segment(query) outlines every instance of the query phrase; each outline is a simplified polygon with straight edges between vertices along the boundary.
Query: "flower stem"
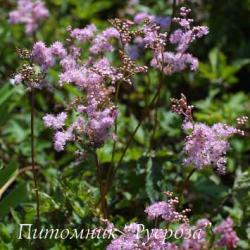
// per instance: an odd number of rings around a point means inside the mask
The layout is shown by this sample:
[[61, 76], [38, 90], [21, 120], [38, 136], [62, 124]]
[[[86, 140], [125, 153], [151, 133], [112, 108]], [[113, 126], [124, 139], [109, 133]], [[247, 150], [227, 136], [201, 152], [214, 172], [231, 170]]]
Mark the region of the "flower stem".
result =
[[[119, 82], [118, 82], [116, 87], [115, 102], [115, 106], [117, 106], [119, 93], [121, 83]], [[112, 153], [111, 166], [111, 170], [114, 164], [114, 158], [116, 147], [116, 140], [114, 140], [113, 145]], [[117, 130], [118, 122], [116, 118], [115, 123], [115, 127], [114, 131], [115, 135], [117, 134]]]
[[94, 154], [94, 157], [96, 168], [97, 181], [99, 184], [99, 188], [101, 199], [101, 211], [104, 218], [105, 219], [107, 219], [108, 215], [107, 208], [107, 204], [105, 192], [103, 185], [102, 175], [98, 158], [96, 151]]
[[[153, 107], [158, 104], [163, 83], [163, 58], [162, 59], [162, 63], [161, 78], [158, 85], [157, 91], [155, 95], [149, 104], [147, 104], [144, 115], [130, 136], [119, 160], [116, 166], [112, 166], [114, 165], [114, 156], [116, 144], [114, 141], [114, 145], [112, 155], [112, 162], [111, 169], [108, 174], [107, 179], [107, 184], [105, 193], [105, 197], [107, 193], [108, 193], [115, 175], [119, 167], [122, 162], [131, 143], [134, 137], [144, 121], [148, 115], [148, 114], [152, 107]], [[167, 41], [172, 30], [172, 25], [176, 10], [176, 0], [173, 0], [171, 21], [168, 34], [166, 39]], [[157, 127], [157, 109], [155, 115], [155, 124], [154, 131]], [[114, 128], [117, 129], [117, 123]], [[155, 130], [153, 133], [153, 137], [154, 137]], [[123, 48], [124, 50], [124, 44], [122, 44]], [[116, 93], [118, 97], [118, 90]], [[162, 52], [162, 57], [163, 57], [163, 53]]]
[[176, 12], [177, 1], [175, 0], [173, 0], [172, 9], [172, 13], [171, 17], [170, 24], [167, 36], [167, 38], [169, 38], [173, 28], [173, 20], [175, 16]]
[[35, 167], [35, 149], [34, 142], [35, 144], [34, 133], [34, 127], [35, 109], [35, 92], [33, 88], [31, 88], [31, 114], [30, 118], [31, 136], [31, 163], [33, 174], [34, 187], [36, 198], [36, 209], [37, 221], [38, 227], [40, 224], [40, 211], [39, 194], [38, 185], [36, 168]]
[[233, 195], [234, 189], [232, 188], [231, 190], [230, 188], [227, 194], [216, 207], [214, 210], [213, 208], [213, 210], [209, 217], [211, 218], [217, 214], [223, 207], [223, 206], [231, 197]]
[[[115, 138], [113, 144], [112, 153], [111, 164], [108, 170], [107, 176], [106, 179], [107, 180], [106, 182], [105, 193], [104, 191], [105, 196], [105, 198], [108, 191], [108, 188], [110, 180], [110, 178], [112, 174], [114, 167], [114, 159], [116, 148], [116, 142]], [[119, 82], [118, 82], [116, 87], [115, 100], [115, 106], [117, 106], [119, 93], [121, 83]], [[116, 118], [115, 122], [115, 126], [114, 131], [115, 135], [117, 135], [117, 130], [118, 122]]]
[[183, 193], [185, 189], [186, 188], [189, 181], [193, 174], [194, 174], [196, 170], [195, 168], [191, 170], [191, 171], [184, 180], [181, 186], [180, 187], [180, 188], [181, 189], [177, 188], [176, 192], [179, 191], [180, 195], [180, 200], [179, 204], [181, 204], [183, 197]]
[[[106, 195], [108, 194], [110, 189], [112, 185], [112, 181], [114, 180], [114, 177], [123, 160], [130, 145], [134, 137], [143, 123], [147, 116], [150, 110], [155, 104], [155, 102], [160, 94], [162, 86], [162, 82], [159, 83], [157, 91], [155, 95], [147, 106], [145, 110], [145, 114], [139, 122], [134, 130], [131, 135], [130, 135], [126, 145], [118, 162], [116, 166], [114, 166], [113, 161], [113, 160], [112, 161], [111, 170], [108, 172], [106, 186], [105, 190], [103, 194], [104, 195], [104, 199], [106, 199]], [[113, 158], [115, 156], [112, 156], [112, 160]]]
[[112, 176], [113, 177], [115, 176], [116, 172], [118, 169], [123, 160], [130, 145], [134, 137], [141, 126], [143, 122], [146, 118], [147, 117], [149, 112], [153, 106], [154, 106], [155, 102], [160, 94], [162, 86], [162, 82], [159, 83], [157, 91], [155, 95], [152, 99], [148, 106], [146, 107], [144, 116], [142, 118], [139, 122], [138, 124], [130, 136], [125, 147], [119, 160], [115, 168], [114, 169]]
[[180, 190], [180, 193], [184, 193], [183, 192], [187, 185], [191, 177], [194, 173], [196, 169], [192, 169], [190, 173], [188, 175], [184, 180]]
[[[151, 146], [151, 145], [154, 139], [155, 135], [158, 125], [158, 108], [160, 101], [160, 92], [156, 99], [154, 106], [155, 113], [154, 116], [154, 125], [152, 130], [152, 134], [149, 144], [149, 151]], [[163, 82], [164, 78], [164, 56], [163, 52], [161, 52], [162, 60], [162, 65], [160, 75], [160, 82]]]
[[[155, 105], [154, 125], [152, 132], [151, 140], [150, 141], [150, 145], [153, 140], [154, 140], [155, 134], [157, 130], [158, 124], [159, 126], [158, 113], [158, 108], [160, 100], [160, 94], [157, 98]], [[176, 0], [173, 0], [172, 9], [172, 13], [169, 28], [166, 39], [166, 42], [168, 42], [168, 40], [172, 31], [173, 25], [173, 20], [175, 16], [176, 12]], [[160, 81], [163, 81], [164, 73], [164, 54], [162, 50], [161, 54], [162, 60], [162, 64], [160, 77]]]

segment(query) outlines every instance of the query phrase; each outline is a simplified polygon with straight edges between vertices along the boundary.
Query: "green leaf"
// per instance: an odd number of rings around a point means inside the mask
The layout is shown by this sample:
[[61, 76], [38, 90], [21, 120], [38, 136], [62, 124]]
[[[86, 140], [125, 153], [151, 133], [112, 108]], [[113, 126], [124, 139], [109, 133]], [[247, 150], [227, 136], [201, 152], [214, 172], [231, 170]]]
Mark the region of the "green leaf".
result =
[[79, 4], [79, 1], [76, 1], [77, 8], [72, 12], [79, 18], [86, 19], [90, 19], [97, 13], [105, 10], [111, 7], [112, 3], [113, 2], [102, 0], [104, 1], [97, 2], [85, 1], [81, 2], [81, 4]]
[[7, 85], [4, 85], [0, 90], [0, 106], [11, 96], [14, 91], [14, 88], [9, 89], [11, 88]]
[[146, 174], [146, 192], [151, 202], [155, 201], [154, 200], [154, 193], [155, 193], [153, 180], [152, 173], [152, 169], [153, 165], [152, 158], [150, 158], [147, 163]]
[[0, 118], [1, 116], [0, 121], [0, 126], [4, 125], [8, 120], [9, 118], [10, 120], [10, 113], [7, 107], [7, 105], [3, 105], [1, 106], [0, 107]]
[[212, 69], [213, 72], [217, 72], [218, 62], [219, 53], [218, 48], [214, 48], [209, 54], [209, 59]]
[[7, 182], [12, 175], [17, 169], [16, 159], [12, 159], [12, 160], [4, 169], [0, 170], [0, 188]]
[[8, 100], [11, 96], [14, 91], [14, 88], [9, 89], [11, 88], [7, 85], [4, 85], [4, 86], [0, 88], [0, 126], [4, 124], [7, 120], [9, 117], [10, 110], [9, 105], [10, 107], [10, 102], [7, 102]]
[[240, 69], [245, 66], [245, 65], [250, 64], [250, 59], [248, 58], [244, 58], [246, 59], [240, 59], [236, 60], [233, 62], [233, 66], [239, 69]]
[[39, 192], [39, 196], [41, 205], [41, 211], [45, 213], [47, 212], [51, 212], [55, 210], [59, 209], [59, 206], [52, 197], [47, 194], [43, 192]]
[[11, 191], [0, 203], [0, 218], [2, 218], [9, 213], [11, 208], [15, 208], [23, 202], [27, 200], [27, 190], [26, 183], [21, 183], [23, 184], [20, 184]]

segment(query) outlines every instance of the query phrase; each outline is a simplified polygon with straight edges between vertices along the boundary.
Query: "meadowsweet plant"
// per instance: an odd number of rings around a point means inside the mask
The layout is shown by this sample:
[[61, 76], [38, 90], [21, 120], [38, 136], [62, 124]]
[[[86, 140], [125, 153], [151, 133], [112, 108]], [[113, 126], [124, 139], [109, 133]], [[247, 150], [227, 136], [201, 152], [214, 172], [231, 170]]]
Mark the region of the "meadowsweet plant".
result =
[[175, 211], [176, 209], [176, 205], [180, 203], [178, 197], [176, 197], [172, 198], [173, 194], [174, 193], [168, 192], [164, 193], [169, 197], [169, 199], [166, 203], [165, 201], [157, 202], [153, 204], [145, 209], [145, 212], [148, 216], [148, 220], [153, 220], [159, 218], [163, 219], [164, 220], [169, 223], [170, 222], [180, 221], [184, 223], [189, 223], [189, 221], [186, 215], [186, 213], [190, 211], [189, 209], [186, 209], [181, 212], [180, 213]]
[[232, 249], [237, 247], [237, 242], [238, 244], [239, 239], [236, 233], [233, 228], [233, 222], [231, 218], [229, 216], [228, 218], [221, 222], [221, 224], [217, 225], [214, 229], [214, 233], [219, 234], [220, 236], [220, 237], [216, 243], [217, 246], [222, 247], [227, 247], [228, 249]]
[[158, 68], [162, 68], [165, 74], [170, 74], [174, 72], [178, 72], [182, 71], [188, 67], [192, 70], [196, 70], [198, 66], [198, 59], [193, 56], [189, 53], [187, 51], [193, 41], [204, 36], [208, 34], [208, 28], [205, 26], [197, 26], [191, 27], [194, 20], [187, 17], [191, 10], [184, 7], [180, 8], [180, 17], [174, 19], [173, 21], [177, 23], [180, 27], [171, 34], [169, 39], [170, 43], [176, 46], [175, 51], [171, 52], [172, 51], [159, 50], [161, 51], [156, 51], [153, 59], [151, 63], [152, 66]]
[[[106, 221], [105, 223], [108, 230], [121, 232], [119, 236], [112, 240], [110, 244], [107, 248], [107, 250], [127, 249], [151, 249], [158, 250], [165, 249], [169, 250], [210, 249], [218, 249], [218, 247], [227, 247], [227, 249], [233, 249], [237, 246], [238, 238], [236, 233], [233, 228], [233, 222], [231, 218], [228, 218], [219, 225], [218, 225], [213, 228], [211, 223], [207, 218], [202, 218], [196, 221], [194, 225], [190, 224], [186, 213], [191, 211], [187, 209], [180, 213], [172, 206], [179, 203], [177, 197], [172, 197], [174, 193], [166, 192], [167, 197], [169, 197], [169, 201], [163, 201], [155, 203], [146, 208], [145, 211], [148, 215], [148, 221], [159, 219], [162, 220], [161, 227], [145, 228], [144, 224], [135, 223], [127, 224], [122, 231], [118, 229], [114, 230], [115, 228], [113, 224]], [[218, 240], [212, 242], [211, 243], [208, 236], [213, 232]], [[168, 226], [162, 226], [167, 223]]]
[[17, 54], [20, 59], [24, 60], [24, 62], [21, 66], [17, 71], [13, 78], [10, 80], [13, 85], [23, 84], [30, 98], [30, 138], [31, 164], [33, 173], [34, 185], [34, 190], [36, 198], [36, 219], [38, 227], [40, 226], [40, 204], [39, 197], [38, 182], [36, 170], [35, 165], [36, 165], [35, 158], [35, 138], [34, 133], [35, 105], [35, 89], [39, 89], [42, 88], [44, 78], [44, 74], [38, 70], [36, 65], [33, 62], [31, 55], [31, 51], [25, 49], [21, 49], [17, 48]]
[[[55, 130], [54, 141], [54, 146], [57, 151], [64, 150], [66, 143], [72, 141], [76, 141], [88, 148], [96, 149], [102, 146], [111, 134], [112, 127], [116, 126], [116, 120], [119, 112], [117, 108], [117, 99], [120, 84], [132, 84], [133, 77], [137, 74], [145, 74], [149, 68], [145, 65], [140, 65], [130, 58], [130, 56], [127, 52], [127, 48], [136, 43], [145, 51], [150, 50], [152, 55], [151, 66], [161, 70], [163, 74], [169, 74], [183, 70], [189, 65], [191, 65], [191, 70], [197, 70], [198, 60], [187, 52], [190, 43], [208, 33], [208, 28], [201, 26], [195, 26], [191, 28], [192, 20], [187, 17], [190, 10], [183, 7], [180, 11], [180, 17], [172, 20], [177, 22], [181, 28], [176, 30], [170, 34], [166, 32], [166, 27], [170, 25], [169, 20], [166, 25], [161, 24], [167, 21], [141, 14], [141, 17], [136, 16], [134, 21], [126, 20], [122, 20], [117, 18], [109, 21], [112, 26], [100, 32], [99, 33], [95, 25], [91, 24], [82, 29], [69, 27], [67, 28], [68, 36], [66, 44], [58, 41], [48, 46], [42, 41], [36, 42], [32, 49], [31, 56], [33, 61], [40, 66], [40, 70], [44, 75], [51, 68], [59, 63], [60, 69], [58, 74], [59, 78], [59, 85], [72, 84], [76, 86], [85, 96], [82, 98], [77, 98], [68, 106], [67, 111], [57, 115], [49, 114], [44, 117], [44, 122], [46, 126]], [[120, 65], [116, 66], [106, 57], [107, 53], [112, 53], [120, 58]], [[78, 113], [77, 117], [70, 125], [66, 122], [68, 114], [73, 111]], [[169, 42], [178, 45], [175, 52], [165, 51]], [[152, 106], [160, 93], [160, 87], [151, 103]], [[82, 49], [83, 45], [88, 47], [88, 53]], [[107, 175], [108, 181], [114, 171], [111, 169], [111, 173]], [[113, 150], [115, 152], [115, 143]]]
[[[31, 161], [34, 179], [34, 189], [36, 197], [36, 216], [38, 228], [40, 223], [40, 207], [38, 185], [37, 175], [35, 167], [35, 143], [34, 130], [35, 108], [35, 89], [41, 89], [43, 85], [44, 74], [37, 67], [34, 62], [30, 51], [26, 49], [21, 49], [17, 48], [17, 54], [21, 59], [25, 61], [18, 71], [11, 80], [12, 85], [17, 85], [23, 83], [26, 89], [30, 96], [30, 102], [31, 110], [30, 114], [31, 146]], [[36, 35], [36, 32], [40, 24], [49, 17], [49, 12], [42, 0], [17, 0], [17, 8], [9, 13], [9, 22], [12, 24], [25, 24], [25, 31], [26, 35], [30, 36], [34, 39]]]
[[48, 18], [49, 14], [49, 12], [45, 5], [43, 1], [39, 0], [18, 0], [17, 3], [17, 8], [9, 13], [9, 22], [13, 24], [17, 24], [20, 23], [25, 25], [25, 32], [27, 35], [31, 35], [37, 30], [40, 23]]
[[234, 135], [239, 135], [243, 136], [244, 132], [239, 126], [245, 125], [248, 119], [248, 118], [244, 116], [237, 119], [237, 127], [230, 126], [226, 124], [221, 123], [217, 123], [211, 126], [209, 126], [203, 123], [195, 122], [192, 116], [192, 112], [193, 106], [188, 105], [186, 97], [182, 94], [181, 99], [171, 99], [172, 105], [172, 111], [183, 116], [184, 118], [182, 127], [183, 131], [187, 134], [185, 141], [185, 145], [183, 150], [185, 155], [184, 165], [192, 165], [194, 168], [199, 170], [205, 167], [211, 166], [220, 174], [225, 174], [225, 166], [227, 161], [226, 154], [230, 147], [228, 140]]
[[[42, 40], [34, 41], [30, 49], [17, 49], [17, 54], [24, 62], [17, 70], [10, 82], [14, 85], [23, 84], [30, 94], [31, 102], [31, 154], [33, 170], [35, 166], [34, 127], [35, 93], [49, 84], [56, 86], [55, 91], [61, 88], [64, 92], [70, 84], [78, 95], [66, 101], [64, 107], [58, 113], [51, 109], [42, 118], [44, 126], [53, 131], [53, 147], [58, 155], [67, 150], [67, 145], [74, 145], [76, 158], [80, 162], [86, 160], [95, 166], [96, 177], [100, 196], [94, 201], [99, 221], [104, 221], [108, 229], [116, 229], [112, 221], [116, 215], [110, 213], [110, 207], [116, 207], [109, 200], [117, 172], [121, 166], [140, 128], [144, 126], [148, 129], [148, 137], [145, 154], [146, 159], [154, 160], [156, 147], [152, 146], [159, 123], [158, 113], [163, 91], [168, 87], [167, 82], [173, 76], [182, 72], [196, 72], [199, 66], [199, 59], [191, 53], [191, 45], [209, 33], [208, 26], [197, 26], [190, 9], [186, 7], [177, 8], [177, 1], [172, 0], [172, 16], [159, 16], [144, 12], [137, 12], [132, 19], [116, 18], [107, 20], [108, 27], [100, 29], [94, 24], [78, 27], [69, 26], [64, 29], [65, 39], [60, 41], [52, 38], [49, 44]], [[195, 171], [210, 167], [221, 175], [226, 174], [227, 154], [230, 149], [230, 137], [245, 136], [245, 126], [249, 120], [247, 116], [238, 117], [234, 126], [219, 122], [212, 124], [196, 121], [194, 114], [194, 106], [190, 105], [185, 95], [181, 94], [180, 99], [170, 98], [171, 111], [183, 118], [182, 129], [185, 135], [181, 170], [183, 173], [186, 167], [193, 167], [192, 171], [183, 182], [183, 187], [175, 189], [181, 193], [165, 192], [164, 200], [151, 198], [151, 205], [146, 206], [144, 211], [147, 216], [147, 224], [150, 230], [145, 230], [145, 226], [136, 222], [126, 223], [119, 236], [108, 243], [107, 250], [135, 250], [139, 249], [166, 250], [187, 250], [218, 249], [225, 247], [230, 250], [237, 247], [239, 239], [233, 227], [233, 220], [229, 217], [215, 226], [211, 225], [214, 218], [207, 215], [200, 219], [190, 217], [191, 209], [182, 199], [185, 195], [184, 191], [187, 183]], [[141, 82], [150, 85], [145, 87], [149, 92], [145, 98], [145, 104], [134, 130], [125, 138], [120, 138], [118, 127], [122, 122], [123, 110], [119, 108], [121, 94], [127, 89], [137, 92]], [[33, 35], [43, 20], [49, 17], [49, 12], [42, 0], [18, 0], [16, 9], [9, 14], [9, 22], [13, 24], [20, 23], [25, 24], [25, 34]], [[98, 154], [106, 144], [111, 147], [110, 161], [102, 163]], [[37, 178], [34, 174], [38, 221], [40, 216]], [[67, 211], [67, 203], [62, 213], [70, 220], [81, 221], [75, 216], [69, 217]], [[157, 79], [152, 92], [151, 80], [152, 74]], [[75, 211], [80, 211], [78, 203], [74, 202], [72, 206]], [[70, 192], [68, 189], [63, 195], [68, 198]], [[155, 183], [150, 183], [150, 191]], [[152, 176], [155, 164], [152, 163]], [[125, 100], [124, 105], [131, 104]], [[61, 186], [66, 185], [64, 179]], [[172, 232], [169, 238], [169, 228]], [[50, 80], [58, 79], [55, 83]], [[80, 198], [86, 194], [79, 194]], [[82, 212], [80, 217], [86, 216]], [[134, 2], [130, 6], [138, 4]]]

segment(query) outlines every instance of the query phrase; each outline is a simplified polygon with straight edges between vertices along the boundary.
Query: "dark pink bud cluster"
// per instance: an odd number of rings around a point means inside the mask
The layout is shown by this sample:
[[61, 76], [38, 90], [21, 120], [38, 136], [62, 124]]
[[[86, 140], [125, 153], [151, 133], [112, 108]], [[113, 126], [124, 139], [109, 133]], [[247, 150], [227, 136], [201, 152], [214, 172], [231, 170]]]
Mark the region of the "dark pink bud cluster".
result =
[[191, 121], [193, 120], [192, 115], [193, 106], [192, 105], [188, 105], [186, 96], [183, 94], [181, 94], [181, 98], [179, 99], [172, 98], [170, 99], [171, 103], [171, 111], [180, 115], [184, 116], [184, 119], [187, 121]]

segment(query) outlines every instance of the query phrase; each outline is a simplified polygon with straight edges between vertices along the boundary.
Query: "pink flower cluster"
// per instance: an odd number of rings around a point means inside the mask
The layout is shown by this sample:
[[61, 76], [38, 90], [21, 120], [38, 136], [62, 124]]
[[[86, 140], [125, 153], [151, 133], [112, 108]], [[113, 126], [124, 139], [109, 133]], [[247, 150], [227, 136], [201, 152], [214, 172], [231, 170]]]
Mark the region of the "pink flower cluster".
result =
[[239, 133], [239, 130], [231, 126], [225, 125], [227, 124], [217, 123], [211, 127], [202, 123], [197, 123], [191, 124], [191, 122], [185, 122], [183, 126], [184, 132], [191, 133], [187, 136], [185, 141], [184, 152], [186, 156], [184, 161], [185, 165], [192, 165], [199, 170], [207, 166], [212, 166], [216, 169], [218, 173], [223, 174], [225, 173], [226, 155], [227, 152], [230, 147], [228, 140], [231, 136]]
[[236, 233], [233, 229], [233, 220], [229, 217], [220, 224], [214, 228], [214, 233], [216, 234], [220, 234], [221, 236], [221, 237], [217, 243], [218, 246], [221, 247], [227, 247], [227, 249], [232, 249], [237, 247], [237, 242], [238, 244], [239, 239]]
[[113, 51], [113, 48], [110, 42], [110, 40], [113, 38], [117, 39], [121, 38], [119, 33], [116, 29], [111, 27], [106, 29], [102, 32], [96, 35], [97, 31], [97, 29], [95, 25], [91, 24], [82, 29], [77, 29], [79, 28], [72, 30], [70, 26], [69, 28], [70, 36], [75, 39], [79, 41], [80, 43], [91, 42], [90, 52], [95, 55], [100, 53], [109, 52]]
[[18, 73], [19, 74], [14, 75], [13, 78], [10, 79], [10, 83], [13, 85], [17, 85], [21, 83], [22, 81], [22, 75]]
[[[118, 229], [114, 230], [115, 229], [114, 225], [106, 220], [105, 223], [107, 227], [107, 230], [121, 232], [120, 236], [112, 240], [106, 249], [109, 250], [137, 249], [144, 250], [150, 249], [155, 250], [187, 250], [216, 249], [219, 247], [227, 247], [227, 249], [235, 249], [239, 240], [236, 233], [233, 229], [233, 222], [230, 217], [217, 226], [212, 231], [211, 228], [212, 224], [207, 218], [203, 218], [196, 221], [195, 225], [190, 225], [188, 220], [181, 224], [177, 225], [175, 232], [181, 232], [178, 234], [174, 234], [173, 238], [169, 237], [168, 231], [160, 228], [146, 229], [143, 224], [133, 223], [126, 225], [122, 231]], [[152, 217], [148, 217], [149, 220], [153, 219], [157, 219], [158, 216], [163, 215], [168, 211], [169, 215], [175, 211], [169, 211], [169, 209], [165, 209], [166, 205], [163, 201], [157, 203], [153, 204], [146, 209], [146, 213], [153, 213]], [[214, 233], [215, 239], [218, 233], [221, 237], [218, 241], [212, 242], [208, 237], [207, 229]], [[169, 229], [171, 223], [178, 222], [174, 219], [171, 219], [166, 221]], [[169, 217], [175, 218], [174, 215]], [[182, 220], [177, 221], [182, 223]], [[168, 194], [172, 194], [169, 191]], [[178, 243], [175, 242], [176, 239]]]
[[[238, 128], [221, 123], [217, 123], [212, 126], [209, 126], [203, 123], [196, 123], [193, 121], [192, 112], [193, 106], [188, 105], [185, 95], [181, 94], [181, 98], [179, 99], [171, 98], [171, 110], [176, 113], [184, 117], [183, 128], [184, 132], [188, 134], [185, 140], [184, 152], [186, 157], [184, 161], [184, 165], [191, 165], [199, 170], [203, 168], [208, 166], [212, 166], [216, 169], [218, 173], [225, 174], [226, 154], [230, 147], [230, 145], [228, 141], [230, 137], [237, 134], [244, 135], [244, 131]], [[246, 124], [248, 117], [244, 116], [237, 119], [237, 126], [241, 126]]]
[[84, 128], [84, 122], [82, 118], [81, 117], [77, 118], [75, 122], [74, 122], [66, 129], [64, 129], [65, 125], [65, 122], [67, 118], [67, 115], [64, 111], [56, 116], [52, 115], [53, 114], [48, 114], [43, 117], [43, 119], [45, 126], [53, 129], [57, 131], [56, 132], [54, 138], [54, 146], [57, 151], [61, 151], [64, 150], [65, 144], [66, 146], [67, 141], [71, 141], [75, 139], [75, 137], [74, 133], [81, 132]]
[[9, 22], [13, 24], [21, 23], [25, 24], [25, 30], [26, 34], [31, 34], [37, 29], [40, 22], [48, 18], [49, 14], [49, 13], [43, 1], [39, 0], [18, 0], [17, 3], [18, 4], [17, 9], [9, 13]]
[[[208, 249], [208, 245], [207, 238], [206, 240], [207, 234], [206, 229], [211, 227], [211, 222], [205, 218], [201, 219], [199, 219], [194, 226], [191, 226], [187, 224], [182, 224], [179, 228], [179, 229], [183, 229], [184, 232], [186, 232], [186, 235], [182, 235], [184, 239], [180, 248], [182, 250], [188, 250], [192, 249], [193, 250]], [[189, 231], [198, 232], [200, 233], [195, 237], [188, 237], [188, 236], [187, 232], [191, 232]]]
[[[207, 234], [206, 230], [211, 227], [211, 222], [205, 218], [198, 220], [194, 225], [190, 225], [188, 220], [176, 220], [175, 217], [177, 212], [174, 210], [169, 210], [169, 207], [166, 207], [167, 202], [160, 202], [150, 205], [145, 211], [148, 215], [151, 214], [152, 216], [148, 217], [149, 220], [154, 219], [162, 215], [164, 216], [168, 212], [167, 220], [166, 221], [169, 229], [171, 223], [182, 222], [185, 223], [177, 225], [175, 232], [179, 231], [180, 232], [179, 236], [177, 233], [172, 239], [168, 234], [166, 230], [159, 228], [154, 228], [149, 230], [145, 228], [142, 224], [134, 223], [125, 226], [120, 236], [112, 240], [110, 244], [108, 245], [107, 250], [136, 249], [145, 250], [149, 249], [156, 250], [193, 250], [208, 249], [210, 243], [207, 238]], [[114, 225], [110, 223], [107, 223], [109, 230], [114, 230]], [[173, 194], [167, 191], [167, 194], [171, 196]], [[117, 229], [118, 233], [122, 231]], [[176, 239], [179, 243], [175, 243]], [[176, 198], [172, 199], [176, 201]], [[235, 247], [236, 245], [232, 246]]]
[[111, 27], [112, 28], [108, 28], [96, 36], [92, 43], [92, 45], [90, 49], [90, 52], [93, 54], [97, 54], [107, 52], [112, 52], [113, 50], [113, 48], [109, 41], [113, 38], [118, 39], [120, 38], [120, 34], [119, 33], [115, 28]]
[[[165, 32], [170, 26], [171, 22], [171, 18], [166, 16], [164, 17], [151, 15], [143, 12], [137, 14], [134, 18], [134, 22], [130, 22], [129, 25], [139, 27], [139, 31], [135, 36], [130, 39], [131, 43], [125, 43], [126, 51], [133, 60], [138, 59], [142, 51], [145, 53], [145, 49], [148, 49], [152, 51], [153, 55], [151, 62], [151, 66], [162, 71], [167, 75], [176, 72], [182, 71], [189, 67], [192, 71], [198, 69], [198, 59], [194, 57], [189, 53], [187, 51], [192, 43], [194, 41], [199, 38], [208, 34], [208, 28], [205, 26], [197, 26], [191, 27], [193, 20], [188, 18], [190, 10], [182, 6], [180, 13], [180, 17], [173, 20], [181, 27], [177, 29], [173, 32], [169, 33]], [[170, 44], [176, 46], [174, 51], [170, 51]]]
[[106, 249], [109, 250], [121, 250], [125, 249], [132, 250], [145, 250], [149, 249], [156, 250], [178, 250], [178, 247], [174, 244], [167, 242], [165, 242], [165, 231], [161, 229], [157, 229], [157, 228], [151, 230], [151, 233], [149, 237], [138, 237], [138, 232], [140, 229], [141, 224], [133, 223], [128, 225], [124, 227], [122, 235], [115, 239], [108, 245]]
[[53, 57], [51, 48], [47, 48], [46, 45], [42, 42], [38, 42], [34, 44], [32, 52], [32, 57], [33, 57], [35, 62], [41, 65], [42, 69], [42, 70], [46, 70], [54, 65], [54, 57]]
[[[113, 67], [104, 54], [113, 50], [112, 41], [114, 38], [119, 44], [121, 35], [114, 27], [108, 28], [99, 33], [94, 25], [89, 25], [82, 29], [76, 29], [68, 28], [69, 35], [68, 42], [70, 41], [69, 45], [65, 46], [60, 42], [54, 42], [51, 46], [47, 46], [41, 41], [35, 43], [31, 53], [33, 61], [39, 65], [45, 74], [50, 68], [59, 64], [60, 68], [59, 77], [59, 85], [72, 84], [79, 88], [85, 97], [75, 101], [73, 105], [69, 105], [69, 110], [77, 113], [77, 119], [66, 129], [64, 123], [67, 114], [63, 113], [57, 116], [47, 115], [44, 118], [45, 125], [56, 130], [54, 138], [54, 144], [57, 151], [63, 150], [67, 141], [81, 140], [88, 141], [92, 146], [97, 147], [101, 146], [108, 137], [110, 133], [110, 129], [114, 123], [118, 114], [117, 108], [112, 101], [112, 96], [115, 90], [115, 86], [118, 81], [130, 82], [131, 75], [145, 71], [146, 67], [138, 66], [126, 56], [124, 52], [120, 52], [122, 64], [120, 67]], [[84, 42], [89, 48], [89, 53], [84, 60], [81, 47]]]
[[77, 28], [73, 30], [72, 29], [70, 26], [68, 29], [69, 32], [71, 37], [77, 39], [78, 41], [83, 43], [89, 41], [94, 37], [97, 30], [96, 26], [92, 24], [91, 24], [82, 29]]
[[46, 127], [49, 127], [55, 129], [60, 129], [65, 125], [65, 121], [67, 118], [67, 114], [64, 112], [61, 113], [56, 116], [49, 114], [43, 117], [44, 123]]
[[166, 51], [162, 51], [155, 53], [154, 58], [151, 63], [152, 66], [161, 69], [163, 69], [166, 74], [170, 74], [170, 73], [183, 71], [185, 69], [189, 66], [191, 70], [196, 70], [198, 67], [198, 59], [194, 57], [189, 53], [187, 51], [193, 41], [204, 36], [208, 34], [208, 28], [205, 26], [197, 26], [191, 27], [193, 20], [188, 18], [188, 15], [191, 10], [184, 7], [182, 7], [180, 13], [180, 17], [173, 20], [180, 25], [180, 28], [176, 30], [171, 34], [169, 39], [171, 44], [176, 45], [176, 48], [174, 52]]
[[[91, 24], [82, 29], [76, 28], [77, 29], [67, 28], [68, 36], [66, 45], [58, 41], [47, 47], [43, 42], [36, 42], [33, 47], [31, 54], [34, 62], [40, 65], [42, 72], [46, 73], [48, 69], [59, 64], [60, 69], [59, 74], [59, 85], [72, 84], [79, 88], [83, 92], [84, 97], [73, 102], [67, 110], [77, 112], [77, 119], [67, 128], [63, 123], [66, 117], [61, 114], [57, 116], [48, 115], [44, 117], [45, 125], [52, 128], [56, 131], [54, 139], [54, 144], [57, 151], [63, 150], [67, 141], [82, 140], [90, 142], [91, 146], [100, 147], [108, 137], [110, 133], [110, 129], [116, 120], [118, 112], [112, 101], [115, 89], [115, 85], [119, 82], [123, 82], [132, 83], [131, 78], [134, 74], [147, 72], [147, 66], [139, 66], [126, 54], [126, 50], [137, 41], [144, 49], [147, 48], [153, 51], [153, 59], [156, 63], [156, 68], [159, 68], [159, 64], [164, 64], [165, 72], [170, 68], [174, 71], [182, 70], [187, 66], [180, 66], [180, 64], [185, 65], [191, 60], [193, 65], [194, 60], [192, 56], [185, 52], [191, 42], [208, 33], [207, 27], [198, 27], [190, 28], [191, 20], [187, 18], [188, 10], [182, 7], [181, 12], [181, 18], [176, 20], [182, 28], [173, 33], [169, 40], [174, 44], [177, 44], [177, 50], [174, 61], [167, 60], [161, 61], [160, 58], [168, 56], [170, 52], [165, 52], [165, 48], [169, 35], [160, 31], [171, 25], [168, 18], [151, 16], [144, 14], [138, 14], [135, 18], [135, 23], [128, 20], [115, 19], [110, 21], [113, 27], [109, 27], [101, 32], [98, 31], [95, 25]], [[121, 61], [121, 65], [114, 67], [106, 57], [105, 53], [114, 51], [113, 42], [120, 46], [119, 54]], [[82, 51], [82, 44], [89, 50]], [[136, 27], [137, 23], [140, 28]]]
[[[67, 128], [65, 128], [65, 121], [68, 115], [64, 112], [56, 116], [49, 114], [44, 117], [44, 122], [47, 127], [53, 128], [56, 132], [54, 138], [54, 146], [57, 151], [63, 150], [67, 141], [72, 141], [82, 139], [86, 136], [90, 143], [95, 146], [100, 146], [109, 135], [109, 131], [113, 124], [117, 116], [117, 112], [116, 108], [112, 103], [109, 97], [114, 91], [113, 85], [107, 87], [105, 79], [107, 75], [114, 80], [116, 78], [117, 72], [111, 66], [108, 60], [105, 58], [98, 59], [90, 58], [83, 62], [79, 63], [81, 54], [80, 48], [75, 45], [73, 45], [66, 49], [61, 42], [54, 42], [49, 48], [42, 42], [38, 42], [33, 45], [32, 56], [34, 61], [41, 66], [41, 70], [45, 71], [54, 66], [58, 60], [61, 67], [61, 72], [59, 75], [59, 80], [61, 85], [66, 83], [75, 85], [85, 93], [86, 98], [76, 103], [74, 109], [78, 114], [77, 119]], [[82, 43], [90, 40], [94, 35], [96, 28], [92, 25], [82, 29], [69, 30], [71, 37]], [[106, 30], [103, 35], [107, 38], [110, 31]], [[101, 49], [103, 49], [103, 44], [99, 44]]]
[[[189, 210], [188, 209], [184, 210], [181, 212], [177, 212], [175, 207], [179, 202], [178, 198], [176, 197], [174, 198], [170, 198], [166, 203], [165, 201], [157, 202], [151, 205], [145, 209], [145, 213], [148, 215], [148, 219], [149, 221], [154, 220], [158, 218], [160, 218], [164, 220], [169, 223], [169, 222], [182, 221], [186, 223], [188, 223], [188, 219], [186, 215], [186, 214]], [[167, 194], [171, 197], [173, 195], [170, 193]]]

